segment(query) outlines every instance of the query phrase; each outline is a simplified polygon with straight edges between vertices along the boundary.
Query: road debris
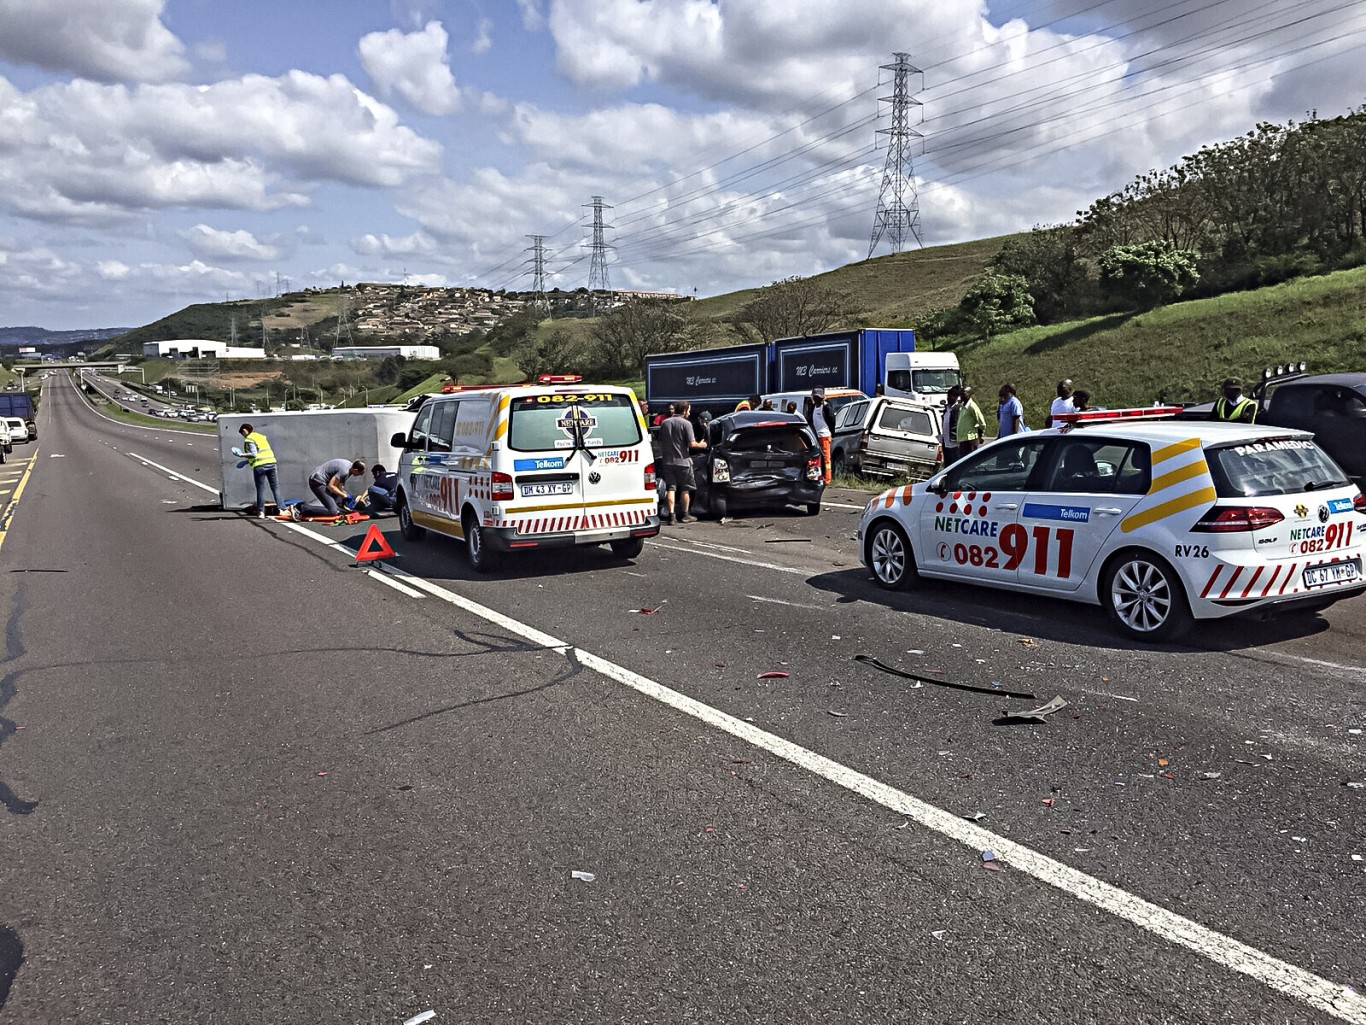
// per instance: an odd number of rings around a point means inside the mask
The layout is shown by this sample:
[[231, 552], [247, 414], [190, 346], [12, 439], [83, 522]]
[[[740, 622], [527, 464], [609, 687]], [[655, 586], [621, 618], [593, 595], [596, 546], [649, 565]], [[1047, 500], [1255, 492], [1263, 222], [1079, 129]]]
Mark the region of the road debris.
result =
[[590, 883], [595, 881], [596, 877], [595, 873], [577, 870], [571, 871], [571, 878], [580, 881]]
[[420, 1025], [435, 1018], [437, 1013], [433, 1010], [427, 1010], [405, 1020], [403, 1025]]
[[1045, 806], [1050, 808], [1054, 806], [1055, 799], [1051, 797], [1042, 799], [1041, 803]]
[[667, 604], [668, 600], [664, 598], [658, 606], [652, 608], [646, 607], [629, 610], [629, 612], [646, 615], [651, 615], [656, 613], [662, 609], [663, 605]]
[[931, 932], [932, 938], [938, 941], [943, 941], [946, 934], [946, 930], [937, 930]]
[[810, 543], [812, 539], [808, 538], [775, 538], [771, 539], [766, 539], [764, 543], [774, 544], [783, 543]]
[[996, 720], [996, 724], [1005, 724], [1031, 722], [1036, 723], [1044, 723], [1048, 721], [1046, 717], [1055, 713], [1068, 706], [1068, 702], [1060, 696], [1056, 696], [1044, 704], [1032, 709], [1020, 712], [1013, 712], [1005, 711], [1001, 719]]
[[1021, 647], [1032, 648], [1038, 647], [1039, 642], [1035, 639], [1027, 637], [1017, 638], [1017, 642]]
[[1200, 778], [1203, 780], [1216, 780], [1222, 778], [1222, 772], [1216, 771], [1205, 771], [1207, 772], [1202, 772]]
[[836, 717], [847, 717], [847, 713], [842, 712], [833, 710], [827, 710], [829, 715]]
[[1347, 781], [1343, 784], [1350, 789], [1366, 789], [1366, 782], [1356, 781]]
[[1031, 692], [1015, 692], [948, 681], [925, 675], [906, 671], [887, 665], [873, 656], [860, 654], [853, 657], [856, 661], [892, 675], [937, 686], [977, 693], [1000, 695], [1028, 700], [1037, 700], [1037, 695]]
[[970, 821], [976, 822], [984, 819], [987, 817], [986, 813], [979, 810], [963, 815], [962, 817]]
[[782, 671], [767, 671], [756, 674], [756, 679], [783, 679], [790, 678], [790, 674]]

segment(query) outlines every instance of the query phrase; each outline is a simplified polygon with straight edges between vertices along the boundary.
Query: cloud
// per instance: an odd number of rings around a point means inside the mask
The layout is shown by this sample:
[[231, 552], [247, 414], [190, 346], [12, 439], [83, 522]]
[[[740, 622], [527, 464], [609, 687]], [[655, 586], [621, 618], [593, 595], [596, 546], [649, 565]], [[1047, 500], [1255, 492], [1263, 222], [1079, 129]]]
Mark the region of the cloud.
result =
[[362, 65], [382, 96], [397, 94], [425, 113], [439, 115], [451, 113], [460, 107], [460, 93], [449, 66], [447, 52], [448, 36], [440, 21], [431, 21], [420, 32], [406, 33], [396, 30], [370, 33], [359, 40], [358, 51]]
[[308, 204], [307, 193], [286, 183], [308, 186], [327, 181], [360, 186], [396, 186], [414, 175], [435, 173], [440, 164], [441, 146], [400, 124], [397, 114], [338, 75], [324, 77], [294, 70], [278, 78], [253, 75], [208, 85], [103, 85], [80, 80], [23, 93], [0, 77], [0, 207], [30, 218], [79, 224], [108, 224], [135, 210], [204, 207], [265, 210]]
[[115, 281], [127, 278], [131, 269], [125, 264], [116, 260], [107, 260], [96, 263], [96, 272], [99, 277], [107, 281]]
[[192, 252], [197, 258], [207, 260], [276, 260], [281, 254], [281, 247], [259, 241], [252, 233], [244, 230], [226, 231], [215, 229], [201, 223], [192, 228], [180, 233]]
[[127, 81], [159, 82], [175, 79], [187, 71], [183, 43], [160, 22], [165, 0], [5, 0], [0, 5], [0, 58], [53, 71], [64, 71], [102, 82]]
[[437, 241], [424, 232], [419, 231], [404, 237], [395, 237], [385, 234], [378, 235], [368, 234], [352, 240], [351, 245], [353, 251], [360, 255], [378, 255], [433, 256], [439, 252]]
[[476, 28], [476, 36], [471, 46], [471, 52], [475, 54], [482, 54], [490, 50], [493, 44], [492, 35], [492, 21], [487, 18], [481, 18], [478, 22]]

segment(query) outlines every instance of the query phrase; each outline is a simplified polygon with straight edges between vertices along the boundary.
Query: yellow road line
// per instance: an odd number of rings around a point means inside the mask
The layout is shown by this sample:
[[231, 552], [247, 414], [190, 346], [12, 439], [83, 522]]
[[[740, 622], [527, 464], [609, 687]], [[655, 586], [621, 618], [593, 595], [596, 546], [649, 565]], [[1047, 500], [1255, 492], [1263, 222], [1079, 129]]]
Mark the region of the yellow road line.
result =
[[3, 514], [0, 518], [0, 547], [2, 547], [7, 535], [12, 518], [33, 469], [36, 464], [36, 450], [34, 450], [29, 459], [18, 485]]

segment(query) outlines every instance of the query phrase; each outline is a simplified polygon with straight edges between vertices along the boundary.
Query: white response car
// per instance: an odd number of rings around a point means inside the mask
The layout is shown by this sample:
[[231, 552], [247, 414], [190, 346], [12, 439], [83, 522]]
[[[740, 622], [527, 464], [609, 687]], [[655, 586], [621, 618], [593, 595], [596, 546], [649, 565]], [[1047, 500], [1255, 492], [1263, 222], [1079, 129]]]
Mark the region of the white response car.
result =
[[1083, 413], [1079, 424], [994, 441], [921, 484], [889, 489], [867, 504], [859, 524], [860, 559], [884, 588], [908, 587], [920, 574], [1102, 605], [1121, 632], [1149, 641], [1179, 637], [1197, 620], [1298, 609], [1313, 612], [1366, 590], [1362, 569], [1366, 532], [1366, 499], [1306, 432], [1233, 424], [1147, 419], [1152, 410], [1124, 410], [1100, 417]]

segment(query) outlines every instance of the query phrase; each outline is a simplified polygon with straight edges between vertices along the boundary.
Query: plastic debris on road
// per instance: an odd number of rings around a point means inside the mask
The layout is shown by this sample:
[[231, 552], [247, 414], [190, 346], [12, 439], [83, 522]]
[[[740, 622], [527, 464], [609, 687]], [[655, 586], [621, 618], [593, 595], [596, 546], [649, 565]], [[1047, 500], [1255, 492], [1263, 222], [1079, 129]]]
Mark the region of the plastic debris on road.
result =
[[938, 941], [943, 941], [946, 934], [946, 930], [936, 930], [931, 932], [931, 937]]
[[829, 715], [836, 717], [847, 717], [847, 713], [842, 712], [833, 710], [827, 710]]
[[1039, 642], [1035, 639], [1026, 637], [1017, 638], [1017, 642], [1021, 647], [1032, 648], [1038, 647]]
[[577, 870], [573, 870], [571, 873], [571, 879], [590, 883], [595, 881], [596, 877], [595, 873]]
[[428, 1010], [423, 1012], [405, 1020], [403, 1025], [420, 1025], [435, 1018], [437, 1013], [433, 1010]]
[[992, 849], [987, 849], [982, 852], [981, 856], [982, 862], [992, 862], [997, 860], [997, 855]]
[[657, 606], [652, 608], [646, 607], [629, 610], [628, 611], [639, 614], [647, 615], [651, 615], [656, 613], [662, 609], [663, 605], [668, 603], [666, 598]]
[[756, 679], [783, 679], [790, 678], [790, 673], [779, 671], [767, 671], [756, 674]]
[[1044, 723], [1048, 721], [1046, 717], [1068, 707], [1069, 703], [1060, 696], [1056, 696], [1044, 704], [1029, 710], [1018, 712], [1005, 712], [1003, 719], [997, 722], [1031, 722]]
[[1366, 782], [1356, 781], [1348, 781], [1343, 784], [1350, 789], [1366, 789]]
[[1047, 807], [1054, 807], [1055, 799], [1051, 797], [1042, 799], [1042, 804]]
[[[931, 684], [936, 686], [977, 693], [983, 693], [1037, 701], [1037, 696], [1031, 692], [1015, 692], [1002, 690], [995, 687], [987, 687], [954, 682], [930, 676], [899, 669], [884, 663], [870, 655], [859, 654], [852, 657], [856, 662], [873, 667], [883, 672], [905, 679]], [[927, 670], [927, 672], [938, 672], [938, 670]]]
[[1222, 772], [1216, 771], [1208, 771], [1201, 773], [1200, 779], [1205, 780], [1216, 780], [1222, 778]]
[[987, 817], [986, 813], [979, 810], [962, 815], [962, 817], [970, 821], [976, 822], [984, 819]]

